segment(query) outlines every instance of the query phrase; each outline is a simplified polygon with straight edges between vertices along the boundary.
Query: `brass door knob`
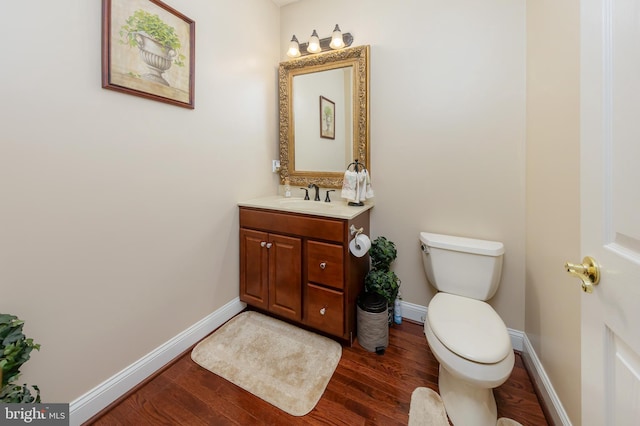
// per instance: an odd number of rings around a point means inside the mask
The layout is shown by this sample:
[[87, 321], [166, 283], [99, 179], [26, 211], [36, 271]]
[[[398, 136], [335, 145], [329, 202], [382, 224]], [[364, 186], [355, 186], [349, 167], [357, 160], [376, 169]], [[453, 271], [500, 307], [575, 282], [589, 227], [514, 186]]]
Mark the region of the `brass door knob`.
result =
[[582, 264], [575, 264], [567, 262], [565, 264], [565, 268], [569, 274], [573, 275], [581, 279], [582, 283], [582, 288], [585, 293], [593, 293], [593, 287], [599, 283], [600, 277], [600, 268], [596, 261], [591, 256], [585, 256]]

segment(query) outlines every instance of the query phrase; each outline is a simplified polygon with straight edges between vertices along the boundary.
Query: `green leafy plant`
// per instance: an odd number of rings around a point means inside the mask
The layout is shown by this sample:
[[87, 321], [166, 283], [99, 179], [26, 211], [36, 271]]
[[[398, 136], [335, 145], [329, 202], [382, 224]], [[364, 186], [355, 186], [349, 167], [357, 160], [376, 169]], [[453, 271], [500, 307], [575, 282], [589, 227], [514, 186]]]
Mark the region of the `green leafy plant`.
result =
[[23, 333], [24, 322], [14, 315], [4, 314], [0, 314], [0, 381], [2, 387], [0, 391], [0, 402], [9, 403], [40, 403], [40, 390], [36, 385], [32, 386], [36, 393], [34, 396], [31, 392], [31, 390], [26, 384], [20, 385], [15, 383], [20, 376], [20, 369], [22, 365], [30, 359], [30, 354], [34, 349], [39, 350], [41, 345], [34, 343], [32, 338], [27, 338]]
[[395, 244], [383, 236], [379, 236], [372, 243], [369, 252], [373, 269], [388, 271], [392, 262], [397, 258], [397, 250]]
[[389, 306], [392, 306], [398, 294], [401, 282], [395, 273], [390, 270], [390, 266], [397, 256], [397, 250], [395, 244], [385, 237], [381, 236], [375, 239], [372, 243], [369, 252], [371, 260], [372, 268], [365, 277], [365, 291], [377, 293], [385, 297]]
[[139, 47], [137, 36], [138, 33], [144, 33], [159, 43], [167, 49], [174, 50], [177, 54], [174, 60], [174, 64], [181, 67], [185, 65], [185, 56], [178, 52], [182, 45], [178, 36], [177, 36], [175, 28], [162, 21], [158, 15], [154, 15], [141, 9], [134, 12], [126, 21], [125, 25], [122, 26], [119, 32], [122, 43], [127, 44], [131, 47]]
[[400, 281], [395, 272], [378, 270], [372, 269], [365, 278], [365, 291], [377, 293], [381, 295], [386, 299], [388, 304], [392, 306], [397, 296], [400, 285]]
[[0, 402], [5, 403], [40, 403], [41, 401], [39, 388], [34, 385], [32, 387], [36, 392], [35, 396], [31, 393], [31, 389], [24, 383], [22, 386], [14, 384], [9, 384], [0, 390]]

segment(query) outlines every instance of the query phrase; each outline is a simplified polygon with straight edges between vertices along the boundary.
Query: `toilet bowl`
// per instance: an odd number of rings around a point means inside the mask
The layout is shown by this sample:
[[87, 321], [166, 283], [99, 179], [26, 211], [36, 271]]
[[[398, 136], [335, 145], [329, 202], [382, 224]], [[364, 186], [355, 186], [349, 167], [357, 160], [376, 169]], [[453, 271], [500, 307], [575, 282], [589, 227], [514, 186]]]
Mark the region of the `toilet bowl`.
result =
[[[493, 309], [484, 302], [439, 292], [429, 305], [425, 330], [425, 334], [432, 352], [440, 364], [439, 375], [439, 390], [449, 417], [454, 425], [488, 425], [495, 426], [497, 419], [497, 410], [492, 389], [501, 385], [508, 379], [514, 364], [514, 355], [506, 328]], [[445, 318], [438, 318], [435, 311], [447, 309]], [[434, 331], [433, 327], [440, 328], [441, 340]]]
[[420, 236], [425, 270], [430, 283], [439, 291], [429, 303], [424, 329], [427, 341], [439, 364], [439, 390], [449, 418], [454, 425], [471, 426], [495, 426], [497, 419], [497, 411], [492, 389], [501, 385], [508, 379], [514, 364], [514, 355], [507, 329], [501, 318], [486, 301], [493, 296], [499, 285], [504, 250], [502, 243], [422, 232]]

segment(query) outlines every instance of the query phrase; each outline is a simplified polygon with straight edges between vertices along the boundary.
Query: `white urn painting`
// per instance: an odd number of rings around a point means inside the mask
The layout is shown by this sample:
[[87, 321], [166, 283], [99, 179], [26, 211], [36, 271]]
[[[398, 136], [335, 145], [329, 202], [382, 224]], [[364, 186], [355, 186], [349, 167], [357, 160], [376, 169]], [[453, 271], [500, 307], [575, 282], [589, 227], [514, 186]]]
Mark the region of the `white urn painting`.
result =
[[103, 0], [103, 88], [110, 89], [189, 108], [194, 108], [194, 82], [195, 22], [158, 0]]

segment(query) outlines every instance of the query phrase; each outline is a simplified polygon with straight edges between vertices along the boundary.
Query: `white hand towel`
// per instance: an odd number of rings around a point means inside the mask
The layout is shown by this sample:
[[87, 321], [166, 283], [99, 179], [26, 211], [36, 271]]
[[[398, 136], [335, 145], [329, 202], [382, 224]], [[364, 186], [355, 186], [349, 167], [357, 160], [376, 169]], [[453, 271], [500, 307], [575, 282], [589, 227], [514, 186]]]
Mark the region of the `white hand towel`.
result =
[[367, 170], [365, 168], [366, 179], [365, 177], [366, 185], [366, 198], [372, 198], [374, 197], [374, 193], [373, 189], [371, 185], [371, 181], [370, 176]]
[[343, 185], [341, 195], [341, 197], [346, 199], [349, 201], [355, 201], [357, 196], [357, 172], [347, 170], [344, 175], [343, 181]]
[[357, 184], [357, 199], [362, 202], [369, 198], [374, 198], [374, 192], [371, 186], [370, 180], [370, 176], [367, 170], [365, 169], [358, 173]]
[[366, 188], [365, 177], [364, 171], [361, 171], [357, 173], [356, 184], [356, 201], [361, 202], [361, 201], [365, 201], [366, 197], [366, 193], [365, 188]]

